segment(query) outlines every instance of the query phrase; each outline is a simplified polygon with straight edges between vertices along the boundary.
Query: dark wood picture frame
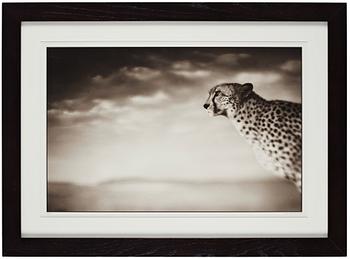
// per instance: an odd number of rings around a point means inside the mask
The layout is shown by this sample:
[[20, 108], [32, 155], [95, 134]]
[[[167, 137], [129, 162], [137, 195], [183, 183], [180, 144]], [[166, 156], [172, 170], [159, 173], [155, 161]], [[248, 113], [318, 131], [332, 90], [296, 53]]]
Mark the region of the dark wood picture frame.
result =
[[[3, 7], [2, 72], [3, 132], [3, 255], [10, 256], [73, 256], [190, 256], [295, 256], [300, 255], [309, 256], [320, 255], [346, 256], [346, 4], [337, 3], [333, 4], [289, 3], [282, 4], [230, 3], [221, 4], [205, 3], [119, 3], [115, 4], [107, 3], [100, 4], [94, 3], [28, 3], [14, 4], [4, 3]], [[21, 24], [25, 21], [321, 21], [328, 22], [328, 173], [328, 238], [267, 238], [181, 239], [169, 238], [165, 239], [119, 238], [21, 238], [20, 174], [21, 164], [20, 113], [21, 99], [20, 95], [21, 33]]]

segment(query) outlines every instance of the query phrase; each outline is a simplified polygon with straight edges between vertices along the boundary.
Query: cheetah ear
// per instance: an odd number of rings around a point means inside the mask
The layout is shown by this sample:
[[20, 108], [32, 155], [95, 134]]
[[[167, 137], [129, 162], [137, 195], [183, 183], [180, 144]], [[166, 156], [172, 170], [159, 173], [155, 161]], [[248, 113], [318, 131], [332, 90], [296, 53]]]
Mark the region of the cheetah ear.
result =
[[253, 84], [249, 83], [246, 83], [242, 85], [240, 89], [241, 95], [244, 98], [248, 97], [252, 91], [253, 89]]

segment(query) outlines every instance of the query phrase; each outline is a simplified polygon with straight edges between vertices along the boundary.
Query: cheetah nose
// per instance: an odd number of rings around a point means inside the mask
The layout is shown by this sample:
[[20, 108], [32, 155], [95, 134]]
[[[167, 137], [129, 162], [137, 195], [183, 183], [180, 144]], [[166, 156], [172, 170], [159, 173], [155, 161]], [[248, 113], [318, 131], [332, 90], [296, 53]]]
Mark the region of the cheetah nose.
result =
[[206, 103], [206, 104], [203, 105], [203, 106], [206, 110], [210, 105]]

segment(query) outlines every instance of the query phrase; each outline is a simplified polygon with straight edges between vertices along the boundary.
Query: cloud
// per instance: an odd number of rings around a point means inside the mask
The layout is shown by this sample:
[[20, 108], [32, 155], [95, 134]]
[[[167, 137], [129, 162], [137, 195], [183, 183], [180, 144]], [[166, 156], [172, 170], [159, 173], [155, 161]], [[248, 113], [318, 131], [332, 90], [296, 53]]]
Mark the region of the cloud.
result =
[[193, 69], [193, 64], [188, 60], [180, 60], [182, 61], [177, 61], [172, 64], [172, 68], [175, 70], [188, 70]]
[[277, 72], [272, 71], [270, 72], [257, 72], [247, 73], [245, 72], [239, 73], [234, 77], [236, 81], [236, 82], [243, 83], [249, 82], [254, 84], [254, 83], [262, 85], [267, 85], [274, 84], [278, 82], [282, 79], [282, 75], [281, 74]]
[[92, 82], [98, 84], [102, 82], [104, 82], [104, 80], [103, 76], [99, 75], [94, 76], [92, 78]]
[[226, 54], [219, 55], [215, 60], [215, 62], [222, 65], [235, 66], [239, 65], [240, 61], [251, 57], [251, 55], [244, 53], [224, 53]]
[[120, 71], [120, 73], [125, 75], [130, 78], [134, 78], [138, 80], [149, 80], [154, 78], [160, 75], [161, 73], [160, 71], [153, 69], [145, 67], [141, 67], [137, 66], [138, 67], [133, 67], [131, 68], [127, 67], [123, 67]]
[[153, 69], [146, 67], [137, 66], [135, 67], [123, 67], [118, 70], [115, 72], [113, 72], [107, 76], [96, 75], [92, 77], [91, 82], [97, 85], [106, 85], [108, 84], [117, 82], [122, 83], [127, 80], [145, 81], [153, 79], [161, 75], [161, 71], [154, 69]]
[[[301, 53], [299, 48], [232, 48], [228, 47], [190, 48], [161, 47], [151, 48], [48, 48], [48, 99], [50, 105], [54, 102], [81, 97], [89, 93], [95, 87], [99, 86], [106, 91], [112, 92], [118, 87], [122, 87], [126, 84], [137, 84], [143, 80], [149, 81], [159, 79], [164, 82], [166, 76], [170, 80], [180, 82], [193, 80], [184, 74], [172, 74], [173, 78], [169, 78], [171, 70], [187, 71], [200, 70], [218, 73], [229, 72], [233, 73], [238, 72], [281, 70], [280, 66], [290, 60], [301, 60]], [[101, 89], [98, 94], [103, 95]], [[201, 72], [193, 75], [201, 75]]]
[[[111, 116], [116, 113], [118, 109], [140, 105], [144, 108], [162, 108], [163, 103], [184, 103], [200, 93], [204, 93], [215, 84], [226, 82], [236, 82], [240, 83], [249, 82], [253, 83], [260, 94], [265, 95], [270, 98], [285, 98], [293, 100], [298, 100], [300, 93], [295, 93], [300, 85], [300, 76], [297, 72], [300, 67], [300, 61], [288, 57], [277, 61], [273, 60], [264, 66], [258, 63], [266, 59], [257, 57], [267, 54], [264, 52], [252, 51], [248, 54], [248, 49], [235, 52], [228, 52], [225, 48], [220, 54], [217, 49], [206, 51], [197, 49], [190, 51], [179, 51], [179, 58], [171, 57], [172, 52], [159, 53], [151, 55], [147, 53], [138, 56], [139, 61], [133, 65], [122, 65], [118, 68], [109, 69], [109, 73], [97, 73], [78, 83], [79, 87], [71, 86], [66, 88], [66, 98], [49, 103], [49, 118], [52, 125], [57, 125], [61, 122], [65, 125], [77, 123], [92, 123]], [[131, 55], [135, 60], [137, 55], [135, 53]], [[147, 66], [142, 60], [148, 60]], [[270, 68], [275, 63], [274, 69]], [[251, 64], [251, 60], [257, 61]], [[274, 89], [274, 91], [266, 90], [267, 89]]]
[[101, 119], [101, 115], [99, 114], [83, 111], [73, 111], [57, 109], [50, 109], [48, 112], [48, 122], [50, 126], [51, 127], [60, 126], [65, 127], [70, 126], [70, 127], [74, 126], [74, 127], [78, 126], [82, 124], [86, 126], [91, 122], [94, 121]]
[[179, 76], [180, 76], [191, 79], [199, 78], [203, 78], [208, 77], [211, 73], [210, 71], [202, 70], [187, 71], [185, 70], [177, 70], [173, 71], [173, 73]]
[[207, 66], [202, 63], [192, 62], [189, 60], [180, 60], [182, 61], [178, 61], [174, 62], [171, 66], [171, 69], [169, 69], [170, 72], [177, 76], [188, 79], [189, 80], [193, 80], [207, 77], [211, 75], [211, 71], [207, 69], [205, 69], [201, 68]]
[[284, 71], [294, 74], [299, 74], [301, 71], [301, 61], [299, 60], [288, 60], [279, 67]]
[[158, 92], [150, 96], [146, 96], [138, 95], [130, 97], [130, 100], [132, 104], [147, 105], [152, 105], [162, 103], [165, 101], [169, 100], [169, 96], [163, 92], [162, 91], [158, 91]]
[[[197, 90], [201, 87], [210, 87], [211, 83], [227, 80], [231, 81], [234, 76], [240, 73], [246, 73], [279, 71], [286, 74], [285, 79], [290, 83], [296, 80], [299, 76], [296, 71], [297, 65], [295, 61], [300, 60], [300, 49], [295, 48], [173, 48], [158, 48], [48, 48], [48, 108], [56, 108], [59, 103], [63, 108], [80, 109], [89, 109], [93, 106], [92, 99], [105, 99], [122, 103], [132, 96], [139, 95], [145, 96], [152, 95], [160, 90], [169, 95], [176, 95], [180, 92], [189, 93]], [[73, 99], [73, 104], [63, 103]]]

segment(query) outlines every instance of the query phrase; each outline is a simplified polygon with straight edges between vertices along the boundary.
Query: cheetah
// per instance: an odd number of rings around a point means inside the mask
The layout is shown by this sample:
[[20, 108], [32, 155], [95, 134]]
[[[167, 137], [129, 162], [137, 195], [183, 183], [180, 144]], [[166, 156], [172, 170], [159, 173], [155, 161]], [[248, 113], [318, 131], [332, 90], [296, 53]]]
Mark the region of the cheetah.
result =
[[302, 119], [301, 104], [286, 101], [276, 100], [266, 100], [253, 91], [253, 85], [250, 83], [238, 84], [240, 83], [225, 83], [217, 85], [209, 90], [209, 97], [203, 106], [211, 116], [216, 116], [221, 115], [227, 117], [233, 124], [241, 136], [243, 136], [251, 146], [259, 163], [266, 169], [273, 172], [294, 183], [301, 193], [302, 181]]

